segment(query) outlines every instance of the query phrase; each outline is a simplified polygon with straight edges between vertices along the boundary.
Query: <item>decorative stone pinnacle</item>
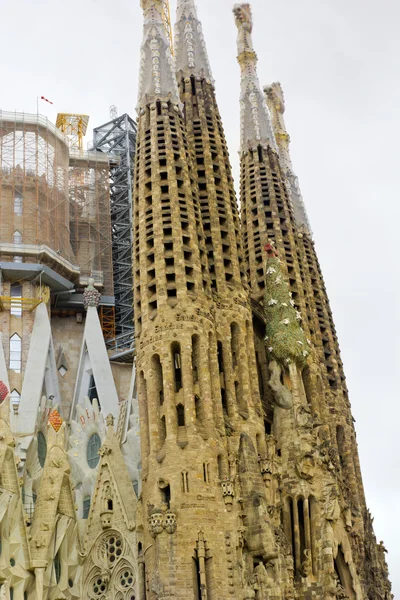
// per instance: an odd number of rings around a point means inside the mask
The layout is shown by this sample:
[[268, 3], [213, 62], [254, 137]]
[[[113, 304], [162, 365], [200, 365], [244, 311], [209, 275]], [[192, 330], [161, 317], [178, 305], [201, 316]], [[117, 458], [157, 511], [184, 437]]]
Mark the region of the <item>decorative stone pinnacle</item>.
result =
[[114, 416], [112, 414], [108, 414], [106, 417], [106, 425], [109, 426], [114, 426]]
[[180, 105], [179, 96], [175, 74], [175, 66], [163, 20], [163, 0], [141, 0], [141, 4], [144, 14], [144, 20], [143, 39], [141, 47], [141, 53], [138, 100], [138, 110], [158, 100], [170, 101], [175, 105]]
[[175, 30], [175, 49], [176, 71], [179, 77], [189, 77], [193, 75], [212, 81], [212, 76], [205, 42], [202, 30], [201, 22], [198, 19], [196, 7], [194, 0], [178, 0], [177, 5], [177, 12]]
[[100, 293], [94, 286], [94, 279], [90, 278], [88, 280], [88, 284], [83, 293], [83, 300], [85, 311], [90, 307], [98, 307], [100, 303], [101, 297]]
[[256, 67], [258, 59], [253, 46], [252, 35], [253, 23], [250, 3], [235, 4], [233, 11], [238, 32], [237, 44], [238, 50], [238, 61], [241, 68], [241, 93], [240, 97], [241, 113], [241, 152], [261, 146], [270, 146], [276, 151], [276, 143], [265, 98], [261, 90]]
[[57, 432], [59, 431], [62, 425], [63, 421], [58, 411], [57, 410], [53, 410], [49, 416], [48, 423], [49, 424], [53, 427], [54, 431]]
[[7, 387], [2, 380], [1, 382], [0, 380], [0, 404], [5, 400], [9, 393], [9, 391]]

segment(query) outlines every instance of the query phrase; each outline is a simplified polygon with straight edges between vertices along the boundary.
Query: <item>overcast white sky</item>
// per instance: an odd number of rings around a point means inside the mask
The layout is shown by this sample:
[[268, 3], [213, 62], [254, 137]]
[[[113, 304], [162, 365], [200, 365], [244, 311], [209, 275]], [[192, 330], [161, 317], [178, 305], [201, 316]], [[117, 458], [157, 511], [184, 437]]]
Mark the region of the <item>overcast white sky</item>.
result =
[[[399, 305], [399, 187], [398, 180], [400, 83], [399, 79], [400, 39], [398, 28], [400, 13], [397, 0], [253, 0], [254, 40], [259, 58], [259, 73], [262, 85], [278, 80], [284, 85], [287, 109], [286, 120], [292, 140], [292, 156], [306, 204], [337, 327], [356, 425], [367, 501], [374, 518], [377, 538], [385, 540], [395, 596], [400, 596], [400, 530], [398, 513], [400, 485], [400, 436], [397, 380], [400, 326]], [[42, 102], [39, 110], [54, 121], [57, 112], [84, 112], [90, 115], [90, 128], [109, 120], [109, 106], [115, 104], [120, 112], [135, 114], [142, 20], [140, 0], [0, 0], [3, 27], [0, 39], [0, 54], [2, 58], [0, 109], [36, 112], [36, 97], [42, 95], [54, 101], [54, 108]], [[197, 0], [216, 82], [218, 98], [237, 181], [239, 137], [239, 70], [236, 60], [236, 30], [231, 12], [233, 0]], [[176, 0], [170, 6], [174, 16]]]

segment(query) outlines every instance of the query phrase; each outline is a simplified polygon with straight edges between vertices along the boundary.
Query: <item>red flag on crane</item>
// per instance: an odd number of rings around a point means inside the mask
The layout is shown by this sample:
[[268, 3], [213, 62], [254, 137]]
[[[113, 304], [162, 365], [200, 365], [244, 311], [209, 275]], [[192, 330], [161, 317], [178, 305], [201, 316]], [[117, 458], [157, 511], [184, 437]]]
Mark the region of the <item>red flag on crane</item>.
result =
[[43, 96], [42, 96], [39, 98], [51, 104], [52, 104], [54, 103]]

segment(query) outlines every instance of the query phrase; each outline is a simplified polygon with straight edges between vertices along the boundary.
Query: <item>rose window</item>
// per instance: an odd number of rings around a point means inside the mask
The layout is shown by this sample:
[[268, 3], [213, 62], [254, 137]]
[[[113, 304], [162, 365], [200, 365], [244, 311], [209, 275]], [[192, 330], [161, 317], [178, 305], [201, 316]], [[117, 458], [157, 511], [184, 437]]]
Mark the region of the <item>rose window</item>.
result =
[[114, 535], [108, 538], [106, 543], [107, 547], [107, 554], [108, 562], [111, 567], [115, 565], [115, 564], [122, 554], [122, 539], [118, 536]]
[[93, 593], [95, 597], [99, 597], [105, 592], [107, 587], [105, 583], [102, 579], [101, 577], [97, 577], [93, 582], [92, 589], [93, 589]]
[[131, 587], [134, 581], [134, 579], [132, 571], [128, 569], [122, 571], [120, 577], [120, 583], [121, 587], [126, 589], [127, 588]]

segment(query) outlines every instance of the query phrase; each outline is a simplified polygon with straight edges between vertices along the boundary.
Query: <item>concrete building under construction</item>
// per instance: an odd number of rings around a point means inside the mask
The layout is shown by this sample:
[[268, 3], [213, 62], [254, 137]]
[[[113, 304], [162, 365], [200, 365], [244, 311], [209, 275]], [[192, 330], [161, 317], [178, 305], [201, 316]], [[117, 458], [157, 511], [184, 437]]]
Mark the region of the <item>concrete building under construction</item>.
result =
[[388, 600], [392, 597], [383, 543], [377, 544], [364, 494], [354, 426], [335, 327], [300, 188], [290, 158], [283, 92], [278, 83], [261, 90], [252, 36], [253, 20], [249, 3], [234, 5], [241, 87], [241, 146], [240, 217], [227, 145], [203, 33], [194, 0], [177, 0], [174, 56], [168, 0], [141, 0], [144, 18], [136, 124], [128, 115], [112, 114], [111, 120], [95, 128], [91, 150], [84, 149], [88, 115], [59, 113], [55, 126], [39, 115], [0, 112], [0, 597], [9, 600], [290, 600]]

